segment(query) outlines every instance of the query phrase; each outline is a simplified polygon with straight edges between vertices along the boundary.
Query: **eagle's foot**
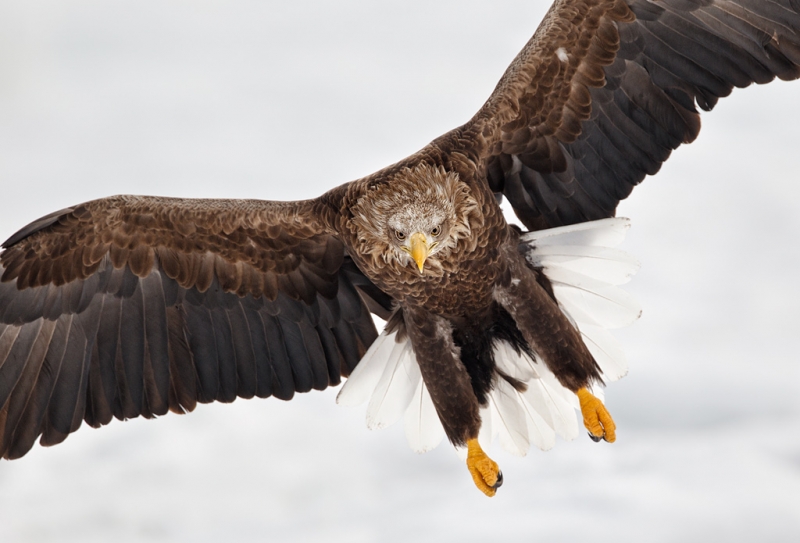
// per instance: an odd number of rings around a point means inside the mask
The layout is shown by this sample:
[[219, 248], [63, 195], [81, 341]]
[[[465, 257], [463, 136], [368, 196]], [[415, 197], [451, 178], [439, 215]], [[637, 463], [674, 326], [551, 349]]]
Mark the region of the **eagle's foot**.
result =
[[503, 484], [503, 476], [497, 463], [487, 456], [480, 446], [477, 439], [471, 439], [466, 442], [468, 450], [466, 463], [475, 484], [483, 493], [490, 497], [494, 496], [497, 489]]
[[611, 416], [606, 408], [600, 400], [589, 392], [586, 388], [581, 388], [577, 393], [584, 422], [585, 427], [589, 430], [590, 436], [594, 441], [599, 441], [601, 438], [610, 443], [614, 442], [616, 438], [615, 433], [616, 426]]

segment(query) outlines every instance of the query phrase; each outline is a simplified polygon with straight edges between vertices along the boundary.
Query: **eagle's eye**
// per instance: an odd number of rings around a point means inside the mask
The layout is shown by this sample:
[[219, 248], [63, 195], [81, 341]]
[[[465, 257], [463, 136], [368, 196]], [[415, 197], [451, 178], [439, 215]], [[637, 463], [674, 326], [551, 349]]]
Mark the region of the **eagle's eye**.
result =
[[403, 232], [398, 230], [394, 232], [396, 237], [399, 241], [404, 241], [406, 238], [406, 234]]
[[438, 225], [431, 230], [431, 235], [435, 237], [439, 235], [441, 232], [441, 225]]

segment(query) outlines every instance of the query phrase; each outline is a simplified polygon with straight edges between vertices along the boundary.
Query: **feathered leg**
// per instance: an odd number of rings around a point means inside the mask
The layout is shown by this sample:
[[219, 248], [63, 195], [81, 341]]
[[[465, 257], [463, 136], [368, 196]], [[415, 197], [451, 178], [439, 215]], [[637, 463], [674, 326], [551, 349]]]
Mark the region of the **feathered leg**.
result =
[[510, 313], [528, 343], [563, 385], [578, 395], [585, 426], [593, 437], [611, 442], [615, 441], [615, 424], [602, 402], [590, 393], [587, 388], [592, 383], [601, 382], [600, 369], [582, 340], [579, 333], [562, 312], [558, 306], [537, 280], [536, 272], [526, 265], [522, 257], [517, 253], [509, 256], [509, 274], [506, 281], [496, 286], [494, 295], [496, 300]]
[[488, 496], [493, 496], [502, 482], [502, 475], [497, 464], [489, 458], [479, 445], [477, 439], [481, 423], [478, 400], [474, 393], [469, 375], [460, 358], [460, 349], [454, 344], [452, 325], [446, 320], [419, 308], [403, 306], [407, 334], [412, 343], [421, 374], [449, 440], [456, 446], [468, 446], [467, 466], [477, 487]]

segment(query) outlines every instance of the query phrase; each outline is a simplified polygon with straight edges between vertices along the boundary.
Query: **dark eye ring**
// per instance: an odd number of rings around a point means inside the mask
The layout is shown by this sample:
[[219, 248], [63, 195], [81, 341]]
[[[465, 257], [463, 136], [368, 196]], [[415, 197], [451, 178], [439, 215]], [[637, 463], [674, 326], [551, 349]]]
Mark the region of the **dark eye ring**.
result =
[[431, 232], [432, 237], [433, 236], [437, 236], [440, 235], [441, 231], [441, 225], [437, 225]]
[[406, 239], [406, 234], [403, 232], [399, 231], [395, 231], [396, 238], [401, 241], [402, 241]]

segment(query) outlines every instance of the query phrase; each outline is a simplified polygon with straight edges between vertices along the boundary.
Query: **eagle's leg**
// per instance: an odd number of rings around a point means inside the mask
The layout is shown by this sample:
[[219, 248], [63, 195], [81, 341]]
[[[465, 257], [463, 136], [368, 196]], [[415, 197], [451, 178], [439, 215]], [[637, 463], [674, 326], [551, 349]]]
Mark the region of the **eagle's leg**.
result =
[[406, 328], [424, 381], [448, 439], [456, 446], [466, 446], [468, 450], [467, 466], [477, 487], [488, 496], [493, 496], [502, 482], [502, 475], [498, 466], [479, 446], [477, 439], [481, 423], [479, 402], [474, 392], [469, 374], [460, 359], [460, 348], [454, 343], [452, 326], [447, 320], [420, 308], [404, 306], [403, 311]]
[[602, 402], [588, 391], [589, 384], [601, 381], [600, 369], [576, 329], [563, 313], [551, 296], [539, 282], [537, 278], [539, 271], [529, 268], [519, 253], [509, 255], [509, 275], [505, 283], [496, 286], [494, 294], [496, 300], [511, 314], [523, 336], [534, 351], [540, 356], [562, 385], [576, 393], [578, 397], [585, 425], [591, 437], [597, 441], [602, 438], [609, 442], [615, 441], [615, 424]]

